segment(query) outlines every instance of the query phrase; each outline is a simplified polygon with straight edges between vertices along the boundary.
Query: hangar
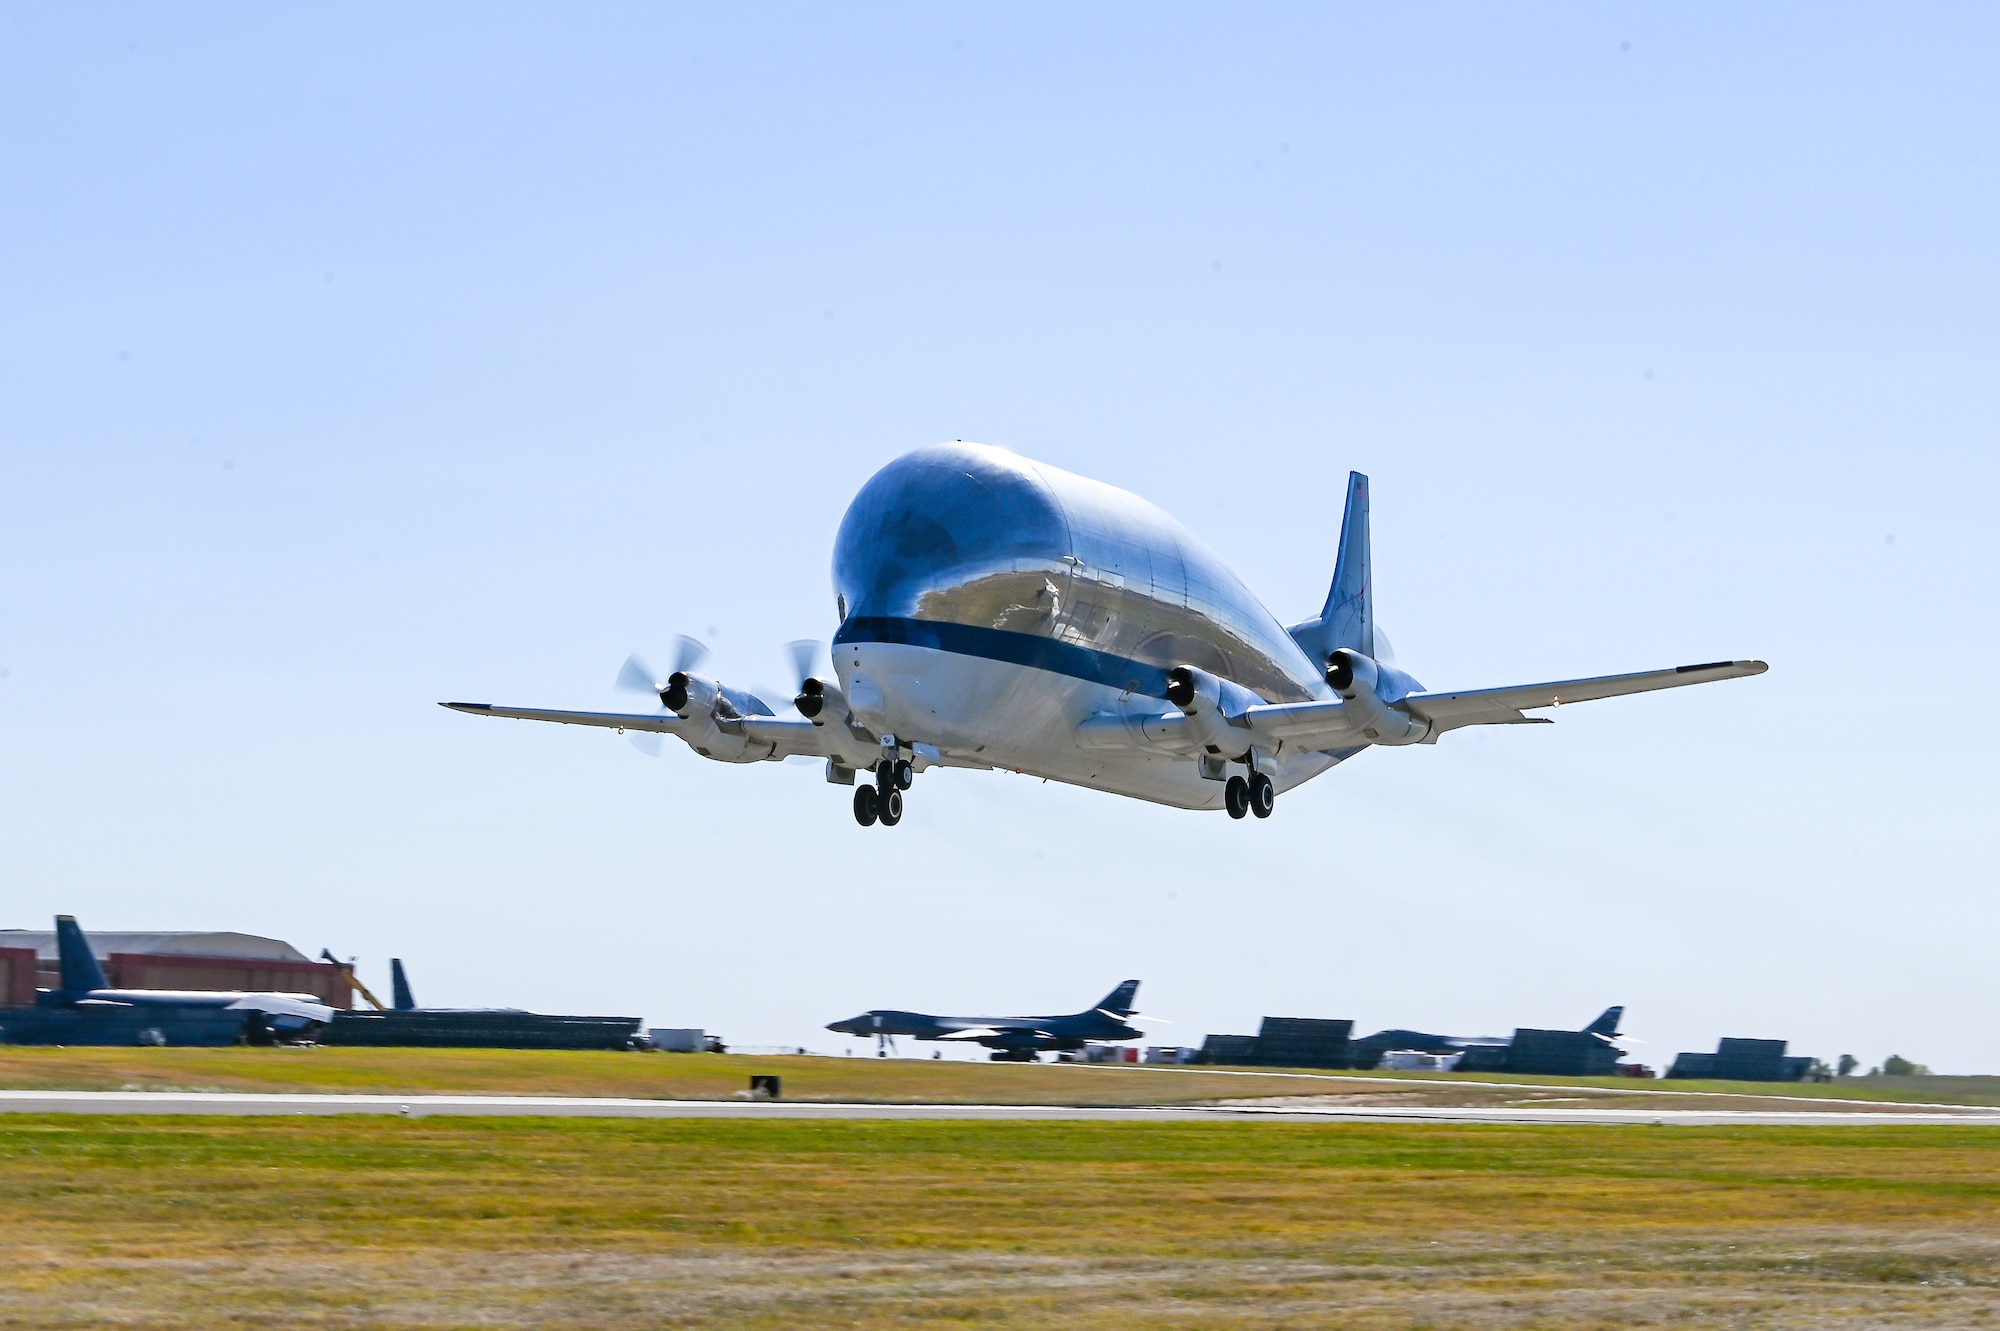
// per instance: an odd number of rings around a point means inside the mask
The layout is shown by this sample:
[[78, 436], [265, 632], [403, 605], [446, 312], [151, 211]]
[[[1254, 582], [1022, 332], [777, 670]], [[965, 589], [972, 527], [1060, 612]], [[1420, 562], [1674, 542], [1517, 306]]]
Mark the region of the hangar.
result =
[[1665, 1076], [1675, 1079], [1716, 1079], [1762, 1081], [1803, 1081], [1810, 1075], [1816, 1060], [1808, 1056], [1788, 1056], [1788, 1041], [1774, 1039], [1722, 1038], [1715, 1053], [1680, 1052]]
[[[339, 967], [312, 960], [283, 940], [230, 931], [160, 931], [126, 932], [91, 930], [89, 937], [111, 987], [209, 991], [256, 990], [312, 994], [333, 1008], [353, 1007], [353, 987], [348, 974]], [[60, 986], [56, 935], [53, 930], [0, 929], [0, 1001], [11, 1007], [35, 1004], [35, 990]]]
[[[0, 1014], [0, 1043], [229, 1045], [244, 1037], [244, 1019], [239, 1012], [211, 1011], [198, 1002], [158, 1004], [170, 994], [261, 993], [266, 997], [310, 996], [334, 1011], [330, 1022], [313, 1030], [319, 1044], [554, 1049], [625, 1049], [633, 1046], [641, 1018], [536, 1014], [516, 1009], [423, 1009], [416, 1006], [398, 961], [395, 1008], [385, 1009], [329, 951], [317, 962], [282, 940], [229, 931], [96, 931], [74, 935], [102, 975], [85, 988], [158, 996], [152, 1006], [113, 1002], [75, 1005], [59, 1002], [64, 984], [58, 931], [0, 929]], [[375, 1010], [353, 1010], [357, 990]]]

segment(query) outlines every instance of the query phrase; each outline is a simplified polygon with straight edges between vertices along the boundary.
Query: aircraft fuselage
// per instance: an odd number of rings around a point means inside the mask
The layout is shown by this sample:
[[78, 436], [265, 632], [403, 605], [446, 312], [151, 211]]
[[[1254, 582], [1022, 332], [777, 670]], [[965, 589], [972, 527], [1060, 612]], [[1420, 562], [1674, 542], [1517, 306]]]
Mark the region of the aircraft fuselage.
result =
[[[1276, 619], [1223, 563], [1168, 513], [1126, 491], [991, 447], [952, 443], [907, 453], [876, 473], [849, 507], [835, 540], [834, 579], [841, 626], [833, 641], [833, 664], [854, 717], [871, 730], [936, 745], [946, 765], [1002, 768], [1196, 810], [1220, 806], [1224, 788], [1181, 757], [1079, 747], [1078, 723], [1106, 712], [1156, 713], [1170, 668], [1193, 665], [1249, 690], [1268, 703], [1335, 698], [1318, 668]], [[1271, 778], [1281, 792], [1334, 765], [1329, 753], [1304, 752], [1279, 757]]]

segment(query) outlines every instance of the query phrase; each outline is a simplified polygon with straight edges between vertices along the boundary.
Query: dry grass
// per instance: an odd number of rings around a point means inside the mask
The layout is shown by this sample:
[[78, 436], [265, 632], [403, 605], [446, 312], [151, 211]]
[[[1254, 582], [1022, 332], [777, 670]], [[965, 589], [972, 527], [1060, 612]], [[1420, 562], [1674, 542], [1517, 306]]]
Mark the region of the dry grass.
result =
[[2000, 1136], [1981, 1128], [1758, 1129], [1538, 1128], [1363, 1125], [472, 1119], [145, 1119], [56, 1116], [0, 1119], [0, 1181], [9, 1239], [0, 1249], [0, 1325], [51, 1327], [829, 1326], [1270, 1327], [1987, 1326], [2000, 1316]]

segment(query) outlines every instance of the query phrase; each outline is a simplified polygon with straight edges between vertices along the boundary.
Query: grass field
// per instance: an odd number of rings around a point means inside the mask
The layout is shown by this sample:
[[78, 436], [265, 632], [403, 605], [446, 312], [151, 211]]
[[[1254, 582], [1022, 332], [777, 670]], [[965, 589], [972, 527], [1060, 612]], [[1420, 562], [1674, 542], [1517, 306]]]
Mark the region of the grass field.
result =
[[1988, 1327], [2000, 1322], [2000, 1133], [1981, 1128], [1727, 1129], [1337, 1125], [312, 1118], [145, 1118], [0, 1116], [0, 1188], [8, 1229], [0, 1251], [0, 1327], [841, 1327], [1558, 1328], [1657, 1326]]
[[[1233, 1076], [1196, 1069], [1157, 1070], [1143, 1067], [1000, 1064], [912, 1059], [682, 1055], [540, 1051], [330, 1048], [33, 1048], [0, 1046], [0, 1089], [289, 1091], [406, 1093], [447, 1092], [721, 1099], [745, 1090], [751, 1072], [782, 1075], [787, 1099], [880, 1102], [1111, 1104], [1181, 1104], [1220, 1099], [1327, 1095], [1392, 1104], [1498, 1104], [1648, 1090], [1664, 1094], [1785, 1095], [1837, 1102], [1908, 1100], [1967, 1105], [2000, 1104], [2000, 1078], [1849, 1079], [1828, 1085], [1458, 1077]], [[1669, 1102], [1620, 1095], [1608, 1102], [1635, 1108]], [[1547, 1090], [1524, 1093], [1501, 1083], [1538, 1080]]]

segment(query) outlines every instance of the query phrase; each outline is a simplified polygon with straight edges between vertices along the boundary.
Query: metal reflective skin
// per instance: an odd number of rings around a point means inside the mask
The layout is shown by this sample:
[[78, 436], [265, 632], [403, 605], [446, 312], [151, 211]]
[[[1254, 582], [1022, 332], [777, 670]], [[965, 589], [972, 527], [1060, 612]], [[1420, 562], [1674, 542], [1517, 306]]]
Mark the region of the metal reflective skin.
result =
[[[866, 483], [843, 518], [834, 548], [834, 583], [842, 625], [834, 641], [834, 664], [858, 719], [875, 731], [941, 745], [950, 764], [1005, 767], [1186, 807], [1214, 807], [1222, 798], [1219, 784], [1201, 778], [1194, 762], [1084, 754], [1074, 742], [1078, 722], [1105, 709], [1157, 709], [1171, 667], [1195, 665], [1275, 703], [1333, 697], [1312, 661], [1225, 565], [1167, 513], [1126, 491], [988, 446], [958, 443], [919, 449], [891, 462]], [[1334, 759], [1307, 753], [1287, 762], [1277, 778], [1281, 789], [1325, 769]]]
[[[895, 826], [912, 776], [933, 767], [1001, 768], [1184, 808], [1269, 817], [1274, 797], [1373, 745], [1423, 745], [1458, 727], [1549, 723], [1531, 712], [1586, 701], [1764, 674], [1762, 660], [1723, 661], [1494, 688], [1431, 692], [1390, 664], [1375, 625], [1367, 476], [1349, 473], [1332, 580], [1319, 614], [1284, 628], [1216, 557], [1165, 512], [1127, 492], [990, 446], [955, 443], [917, 450], [893, 461], [869, 479], [845, 514], [835, 540], [833, 575], [840, 625], [830, 650], [836, 680], [801, 678], [794, 717], [780, 717], [754, 695], [690, 673], [700, 646], [662, 684], [633, 657], [618, 674], [618, 686], [657, 694], [665, 710], [649, 714], [443, 703], [467, 714], [677, 735], [701, 756], [728, 763], [817, 757], [830, 783], [853, 786], [856, 821]], [[804, 677], [814, 645], [794, 643], [797, 671]]]

